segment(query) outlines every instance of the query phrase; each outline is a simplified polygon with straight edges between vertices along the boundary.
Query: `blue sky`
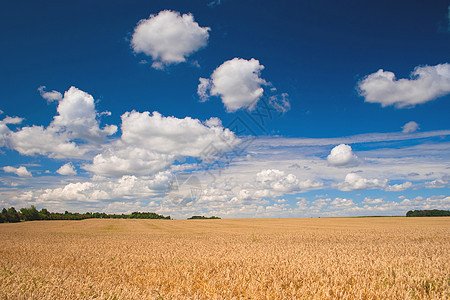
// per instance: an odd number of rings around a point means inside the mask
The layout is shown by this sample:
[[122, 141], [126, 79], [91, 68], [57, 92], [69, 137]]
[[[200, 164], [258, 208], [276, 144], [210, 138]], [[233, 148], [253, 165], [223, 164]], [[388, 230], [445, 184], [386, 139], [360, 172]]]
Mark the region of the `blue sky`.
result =
[[450, 208], [450, 143], [450, 16], [449, 1], [245, 1], [212, 1], [79, 1], [72, 3], [57, 1], [15, 1], [4, 4], [0, 13], [1, 42], [0, 97], [0, 207], [37, 205], [55, 211], [100, 211], [124, 213], [137, 210], [158, 212], [180, 218], [201, 214], [228, 217], [289, 217], [379, 215], [402, 215], [409, 209]]

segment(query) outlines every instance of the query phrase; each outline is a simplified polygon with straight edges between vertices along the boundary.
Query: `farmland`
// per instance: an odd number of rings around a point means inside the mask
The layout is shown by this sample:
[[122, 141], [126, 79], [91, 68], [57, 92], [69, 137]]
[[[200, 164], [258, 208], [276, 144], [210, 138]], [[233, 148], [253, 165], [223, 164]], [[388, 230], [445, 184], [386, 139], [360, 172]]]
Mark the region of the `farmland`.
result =
[[356, 298], [441, 299], [450, 298], [450, 218], [397, 218], [346, 218], [278, 219], [184, 220], [150, 220], [92, 219], [80, 221], [37, 221], [12, 224], [0, 224], [0, 299], [15, 299], [19, 298], [52, 299], [96, 298], [105, 299], [231, 299], [290, 299]]

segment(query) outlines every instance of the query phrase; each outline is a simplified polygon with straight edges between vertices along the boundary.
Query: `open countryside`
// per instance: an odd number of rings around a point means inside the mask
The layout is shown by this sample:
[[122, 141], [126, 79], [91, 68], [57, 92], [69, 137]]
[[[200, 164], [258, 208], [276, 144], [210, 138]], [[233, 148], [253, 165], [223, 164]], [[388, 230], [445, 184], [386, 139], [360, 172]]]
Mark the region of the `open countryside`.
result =
[[424, 218], [380, 217], [374, 218], [249, 219], [207, 220], [147, 220], [91, 219], [79, 221], [35, 221], [0, 225], [0, 299], [31, 299], [201, 299], [316, 299], [339, 298], [378, 299], [385, 298], [408, 299], [445, 299], [450, 297], [450, 217]]

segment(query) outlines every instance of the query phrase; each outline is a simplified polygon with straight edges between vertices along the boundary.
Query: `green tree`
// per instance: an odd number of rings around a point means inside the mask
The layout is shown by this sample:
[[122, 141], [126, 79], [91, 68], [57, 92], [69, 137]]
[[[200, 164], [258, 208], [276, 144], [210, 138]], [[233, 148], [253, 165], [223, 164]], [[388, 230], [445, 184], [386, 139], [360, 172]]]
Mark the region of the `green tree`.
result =
[[3, 208], [0, 214], [0, 223], [8, 222], [7, 221], [7, 212], [6, 208]]
[[31, 208], [24, 208], [20, 209], [20, 211], [22, 214], [24, 220], [27, 221], [40, 220], [40, 218], [39, 211], [34, 207], [36, 206], [32, 205]]
[[12, 223], [15, 222], [20, 222], [20, 217], [18, 213], [14, 207], [10, 207], [7, 212], [7, 221]]

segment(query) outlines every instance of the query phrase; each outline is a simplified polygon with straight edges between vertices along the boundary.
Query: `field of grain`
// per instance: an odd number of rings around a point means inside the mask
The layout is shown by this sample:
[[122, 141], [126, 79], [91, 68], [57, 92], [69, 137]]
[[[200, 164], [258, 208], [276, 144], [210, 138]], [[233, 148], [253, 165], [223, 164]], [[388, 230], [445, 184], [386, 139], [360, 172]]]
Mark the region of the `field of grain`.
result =
[[322, 299], [330, 298], [357, 299], [383, 299], [387, 298], [406, 299], [450, 299], [450, 218], [400, 218], [260, 219], [230, 220], [105, 220], [63, 221], [39, 221], [11, 224], [0, 224], [0, 299], [81, 299], [85, 298], [118, 299]]

